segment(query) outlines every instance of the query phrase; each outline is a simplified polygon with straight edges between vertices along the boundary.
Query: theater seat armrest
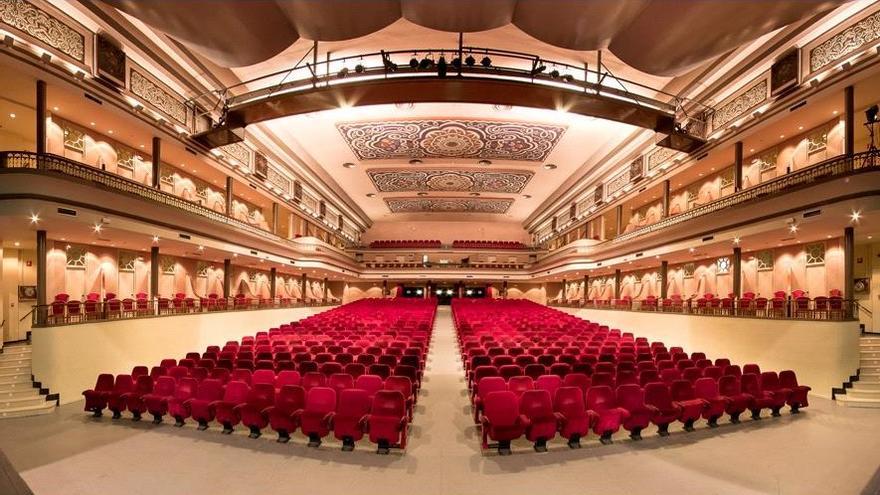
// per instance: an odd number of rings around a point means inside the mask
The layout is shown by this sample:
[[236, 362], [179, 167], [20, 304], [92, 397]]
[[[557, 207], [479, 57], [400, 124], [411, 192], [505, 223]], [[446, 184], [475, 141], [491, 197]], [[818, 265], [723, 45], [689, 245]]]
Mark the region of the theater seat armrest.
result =
[[522, 414], [520, 414], [517, 420], [521, 423], [520, 424], [527, 427], [531, 424], [531, 422], [528, 417]]
[[562, 423], [566, 421], [567, 419], [564, 414], [563, 414], [559, 412], [555, 412], [554, 415], [558, 423]]
[[362, 428], [365, 433], [368, 433], [370, 428], [370, 421], [371, 415], [369, 414], [365, 414], [360, 420], [364, 423], [363, 424]]
[[631, 413], [626, 409], [619, 407], [617, 409], [620, 415], [623, 419], [628, 419], [631, 415]]
[[239, 412], [239, 411], [247, 405], [247, 403], [240, 403], [234, 406], [233, 407], [233, 411]]
[[335, 416], [335, 412], [330, 412], [326, 414], [322, 420], [323, 422], [328, 428], [332, 429], [333, 427], [333, 421]]
[[652, 415], [656, 416], [660, 413], [659, 409], [655, 406], [649, 404], [645, 404], [645, 408], [650, 411]]
[[262, 415], [267, 416], [272, 413], [272, 412], [275, 408], [275, 406], [269, 406], [265, 408], [261, 411], [261, 413]]

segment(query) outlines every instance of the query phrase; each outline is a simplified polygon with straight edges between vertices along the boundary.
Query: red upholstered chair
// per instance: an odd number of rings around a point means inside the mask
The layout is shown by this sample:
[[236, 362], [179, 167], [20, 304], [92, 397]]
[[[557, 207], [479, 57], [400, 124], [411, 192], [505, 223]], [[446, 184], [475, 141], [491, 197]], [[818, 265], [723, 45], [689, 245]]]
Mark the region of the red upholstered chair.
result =
[[618, 431], [624, 421], [629, 418], [629, 412], [626, 410], [617, 406], [615, 395], [611, 387], [602, 385], [598, 386], [592, 385], [586, 396], [587, 408], [598, 414], [598, 419], [593, 427], [593, 431], [600, 436], [600, 442], [607, 445], [612, 443], [612, 435]]
[[717, 421], [726, 411], [729, 401], [727, 397], [720, 394], [718, 384], [714, 378], [703, 377], [698, 379], [694, 384], [695, 394], [697, 399], [702, 399], [706, 402], [706, 406], [702, 412], [702, 417], [707, 420], [710, 428], [717, 427]]
[[808, 407], [808, 393], [812, 388], [804, 385], [799, 385], [794, 371], [790, 370], [784, 370], [779, 373], [779, 381], [782, 388], [792, 391], [787, 402], [791, 409], [791, 414], [797, 414], [800, 408]]
[[751, 374], [760, 375], [761, 373], [759, 365], [755, 364], [745, 364], [742, 370], [743, 374]]
[[777, 373], [772, 371], [761, 373], [760, 377], [761, 389], [772, 398], [772, 402], [771, 406], [772, 416], [776, 417], [780, 416], [780, 409], [788, 402], [792, 392], [790, 389], [783, 387], [780, 383]]
[[164, 376], [157, 379], [151, 392], [143, 396], [143, 400], [147, 411], [153, 416], [153, 423], [158, 424], [162, 422], [162, 418], [167, 412], [168, 402], [174, 395], [177, 382], [176, 378], [169, 376]]
[[489, 449], [489, 439], [497, 442], [498, 454], [503, 455], [511, 455], [510, 445], [511, 441], [522, 436], [529, 423], [527, 418], [519, 413], [519, 398], [511, 391], [496, 391], [486, 395], [483, 415], [481, 419], [482, 431], [482, 448]]
[[384, 385], [384, 381], [380, 376], [365, 374], [358, 377], [355, 382], [355, 388], [366, 390], [368, 393], [371, 401], [376, 392], [382, 389]]
[[114, 378], [112, 374], [100, 374], [97, 379], [95, 387], [91, 389], [82, 392], [82, 395], [85, 396], [85, 404], [84, 411], [88, 412], [92, 412], [94, 417], [101, 417], [103, 409], [107, 407], [107, 401], [109, 394], [114, 390]]
[[649, 426], [658, 410], [652, 406], [648, 406], [645, 402], [645, 392], [638, 384], [626, 384], [618, 386], [616, 393], [617, 405], [627, 411], [630, 414], [622, 424], [625, 429], [630, 432], [630, 438], [634, 440], [641, 440], [641, 431]]
[[212, 406], [215, 411], [215, 418], [223, 427], [222, 434], [231, 434], [235, 426], [241, 421], [238, 406], [246, 401], [251, 387], [249, 384], [242, 381], [233, 380], [228, 383], [224, 392], [223, 399], [215, 402]]
[[377, 444], [377, 454], [388, 454], [393, 447], [406, 449], [408, 417], [406, 407], [406, 400], [402, 393], [396, 390], [379, 390], [375, 395], [372, 401], [370, 412], [366, 417], [365, 422], [370, 441]]
[[209, 422], [214, 420], [215, 414], [215, 410], [213, 404], [223, 398], [224, 390], [224, 382], [218, 379], [210, 378], [200, 383], [197, 396], [189, 401], [189, 411], [192, 418], [197, 421], [199, 430], [207, 430]]
[[274, 404], [269, 406], [264, 410], [271, 428], [278, 433], [278, 437], [276, 441], [279, 443], [288, 443], [291, 433], [295, 432], [298, 424], [298, 415], [304, 406], [306, 394], [305, 389], [298, 385], [283, 385], [276, 396]]
[[706, 401], [696, 397], [693, 386], [688, 380], [675, 380], [670, 386], [670, 393], [673, 401], [681, 407], [681, 413], [678, 419], [684, 424], [685, 431], [694, 431], [693, 424], [701, 417], [703, 410], [709, 405]]
[[775, 407], [775, 402], [771, 394], [764, 392], [761, 387], [760, 375], [751, 373], [744, 373], [740, 379], [743, 392], [750, 395], [753, 399], [750, 408], [752, 419], [757, 420], [761, 419], [760, 415], [761, 409]]
[[653, 423], [658, 426], [658, 434], [661, 436], [668, 436], [668, 425], [679, 418], [681, 414], [681, 406], [673, 402], [669, 388], [665, 383], [654, 382], [656, 383], [648, 383], [645, 387], [645, 401], [647, 405], [652, 406], [657, 410], [652, 420]]
[[560, 435], [567, 440], [570, 448], [581, 448], [580, 439], [586, 437], [598, 419], [598, 415], [592, 411], [586, 409], [585, 397], [583, 392], [580, 388], [572, 386], [565, 386], [557, 389], [554, 404], [554, 408], [559, 426]]
[[140, 376], [147, 376], [146, 367], [141, 366], [137, 366], [133, 368], [132, 375], [117, 375], [112, 391], [107, 394], [107, 407], [113, 414], [113, 419], [117, 419], [121, 418], [121, 413], [125, 410], [126, 406], [123, 395], [133, 391], [135, 383]]
[[133, 421], [140, 421], [142, 414], [147, 411], [143, 400], [143, 396], [152, 392], [154, 380], [152, 376], [139, 376], [132, 391], [122, 395], [120, 399], [124, 400], [126, 409], [133, 414]]
[[174, 395], [167, 401], [168, 414], [175, 419], [175, 427], [182, 427], [185, 423], [185, 419], [190, 416], [190, 401], [198, 395], [199, 382], [194, 378], [182, 378], [177, 384]]
[[476, 387], [472, 405], [475, 424], [480, 424], [481, 413], [483, 412], [486, 398], [490, 393], [498, 391], [508, 391], [508, 383], [501, 377], [495, 376], [493, 377], [484, 377], [478, 382]]
[[719, 394], [727, 398], [728, 400], [725, 411], [729, 416], [732, 423], [737, 424], [740, 422], [739, 418], [740, 414], [751, 407], [753, 400], [752, 396], [742, 391], [739, 377], [731, 375], [725, 375], [720, 378], [718, 382], [719, 388]]
[[520, 398], [520, 413], [528, 419], [529, 423], [525, 431], [526, 438], [534, 443], [534, 451], [539, 452], [546, 452], [546, 442], [554, 438], [558, 428], [559, 419], [555, 414], [553, 408], [553, 402], [549, 392], [545, 390], [536, 389], [524, 392]]
[[414, 404], [415, 400], [413, 390], [414, 390], [412, 381], [408, 377], [395, 375], [386, 379], [384, 385], [384, 390], [395, 390], [401, 393], [405, 399], [406, 411], [408, 420], [412, 422]]
[[307, 391], [305, 405], [302, 410], [298, 413], [297, 417], [299, 421], [301, 432], [309, 438], [308, 447], [319, 447], [322, 441], [322, 438], [328, 435], [330, 430], [330, 419], [336, 408], [336, 392], [332, 388], [320, 386], [316, 386]]
[[250, 429], [249, 438], [257, 438], [261, 436], [261, 430], [269, 424], [268, 414], [265, 409], [273, 405], [275, 401], [275, 388], [273, 383], [255, 383], [249, 391], [245, 401], [235, 407], [243, 425]]
[[354, 451], [355, 443], [363, 437], [366, 426], [366, 417], [370, 410], [371, 404], [371, 398], [366, 390], [351, 388], [339, 392], [336, 410], [330, 419], [335, 438], [343, 442], [342, 451]]
[[520, 396], [526, 391], [534, 389], [534, 382], [531, 377], [525, 376], [514, 376], [509, 379], [507, 383], [507, 389], [513, 392], [518, 396]]
[[591, 384], [590, 377], [583, 373], [568, 373], [563, 380], [563, 386], [568, 387], [577, 387], [581, 392], [585, 396]]

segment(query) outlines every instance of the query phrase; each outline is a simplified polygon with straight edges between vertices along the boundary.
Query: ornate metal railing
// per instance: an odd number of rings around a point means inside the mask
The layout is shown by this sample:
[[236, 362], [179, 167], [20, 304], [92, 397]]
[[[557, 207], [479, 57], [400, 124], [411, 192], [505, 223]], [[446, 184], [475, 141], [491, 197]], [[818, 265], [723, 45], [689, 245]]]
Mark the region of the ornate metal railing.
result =
[[32, 169], [61, 174], [113, 190], [115, 192], [121, 192], [206, 218], [249, 233], [271, 241], [288, 243], [293, 248], [297, 248], [295, 244], [288, 240], [275, 234], [188, 200], [118, 175], [56, 155], [48, 154], [38, 155], [37, 153], [21, 151], [0, 151], [0, 169]]
[[668, 217], [657, 222], [617, 236], [609, 242], [615, 244], [623, 242], [682, 223], [695, 218], [760, 199], [764, 199], [784, 193], [790, 192], [794, 189], [807, 186], [841, 176], [863, 168], [874, 167], [880, 164], [880, 153], [874, 151], [859, 153], [853, 156], [840, 156], [795, 172], [789, 173], [745, 190], [733, 194], [703, 205], [698, 206], [680, 214]]

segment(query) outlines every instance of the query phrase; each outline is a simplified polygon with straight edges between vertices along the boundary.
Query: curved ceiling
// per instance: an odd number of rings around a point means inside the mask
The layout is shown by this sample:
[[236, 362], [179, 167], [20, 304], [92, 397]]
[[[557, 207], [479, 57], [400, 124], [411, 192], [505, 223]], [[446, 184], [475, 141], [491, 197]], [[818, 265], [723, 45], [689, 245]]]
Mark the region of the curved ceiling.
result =
[[245, 8], [239, 0], [193, 0], [185, 2], [146, 2], [135, 0], [102, 0], [107, 3], [173, 37], [197, 52], [222, 65], [238, 67], [260, 63], [280, 53], [300, 38], [324, 41], [336, 41], [355, 38], [376, 32], [402, 17], [423, 27], [450, 32], [477, 32], [513, 24], [536, 39], [555, 46], [577, 50], [608, 49], [628, 65], [651, 74], [669, 76], [679, 75], [701, 63], [788, 24], [834, 8], [848, 0], [642, 0], [591, 1], [572, 0], [267, 0], [246, 2]]

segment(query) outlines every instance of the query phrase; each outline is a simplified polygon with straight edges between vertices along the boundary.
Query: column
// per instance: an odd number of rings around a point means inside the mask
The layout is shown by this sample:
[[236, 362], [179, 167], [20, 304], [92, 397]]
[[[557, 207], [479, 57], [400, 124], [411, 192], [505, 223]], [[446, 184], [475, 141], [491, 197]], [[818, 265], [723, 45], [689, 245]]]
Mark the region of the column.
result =
[[584, 302], [588, 301], [589, 299], [589, 275], [585, 275], [584, 278], [583, 282], [584, 286], [583, 293], [583, 298]]
[[388, 284], [387, 280], [383, 280], [382, 287], [382, 293], [383, 297], [387, 297], [388, 293]]
[[615, 273], [615, 287], [614, 289], [615, 299], [620, 299], [621, 285], [621, 270], [616, 268]]
[[276, 202], [272, 202], [272, 221], [271, 228], [273, 233], [277, 234], [279, 226], [280, 205]]
[[660, 274], [660, 298], [665, 300], [668, 296], [668, 261], [661, 261]]
[[303, 273], [301, 277], [301, 295], [304, 303], [306, 300], [306, 289], [308, 282], [306, 273]]
[[735, 247], [733, 251], [732, 267], [733, 269], [733, 290], [734, 298], [739, 298], [742, 293], [742, 268], [741, 270], [742, 255], [740, 247]]
[[[46, 82], [41, 80], [37, 80], [36, 85], [36, 99], [35, 103], [36, 111], [36, 154], [41, 155], [46, 154], [46, 138], [47, 134], [46, 123], [46, 110], [47, 106], [46, 99]], [[38, 166], [42, 162], [38, 159]]]
[[38, 307], [36, 317], [37, 324], [41, 325], [45, 324], [47, 318], [48, 310], [46, 306], [48, 304], [47, 297], [47, 234], [45, 230], [38, 230], [36, 234], [36, 249], [37, 303]]
[[226, 215], [231, 217], [233, 213], [232, 208], [233, 195], [234, 179], [230, 176], [226, 176], [226, 189], [225, 193], [226, 207]]
[[567, 281], [566, 279], [562, 279], [562, 294], [563, 302], [567, 302], [568, 298], [567, 296], [568, 294]]
[[854, 155], [854, 133], [855, 125], [854, 102], [854, 86], [847, 86], [844, 91], [845, 141], [844, 151], [846, 156], [851, 157]]
[[151, 265], [150, 278], [150, 296], [155, 299], [158, 295], [159, 285], [159, 246], [151, 246], [151, 257], [150, 261]]
[[223, 292], [223, 297], [228, 298], [231, 293], [232, 267], [230, 259], [224, 259], [224, 263]]
[[152, 137], [152, 186], [158, 190], [160, 187], [160, 181], [161, 145], [161, 139], [158, 137]]
[[501, 298], [506, 299], [507, 297], [508, 283], [507, 279], [502, 282], [502, 289]]
[[843, 296], [845, 300], [854, 300], [854, 228], [850, 226], [845, 228], [844, 233], [844, 285]]
[[270, 299], [274, 300], [276, 296], [276, 286], [277, 268], [273, 267], [270, 270], [269, 278], [270, 290]]
[[734, 143], [734, 184], [735, 192], [742, 190], [743, 180], [743, 144], [740, 140]]
[[325, 303], [328, 301], [328, 279], [326, 276], [323, 280], [323, 299]]
[[623, 221], [622, 217], [623, 213], [623, 205], [618, 205], [616, 208], [616, 236], [622, 235], [623, 231]]
[[671, 196], [671, 185], [670, 180], [666, 179], [663, 184], [663, 217], [665, 218], [669, 216]]

